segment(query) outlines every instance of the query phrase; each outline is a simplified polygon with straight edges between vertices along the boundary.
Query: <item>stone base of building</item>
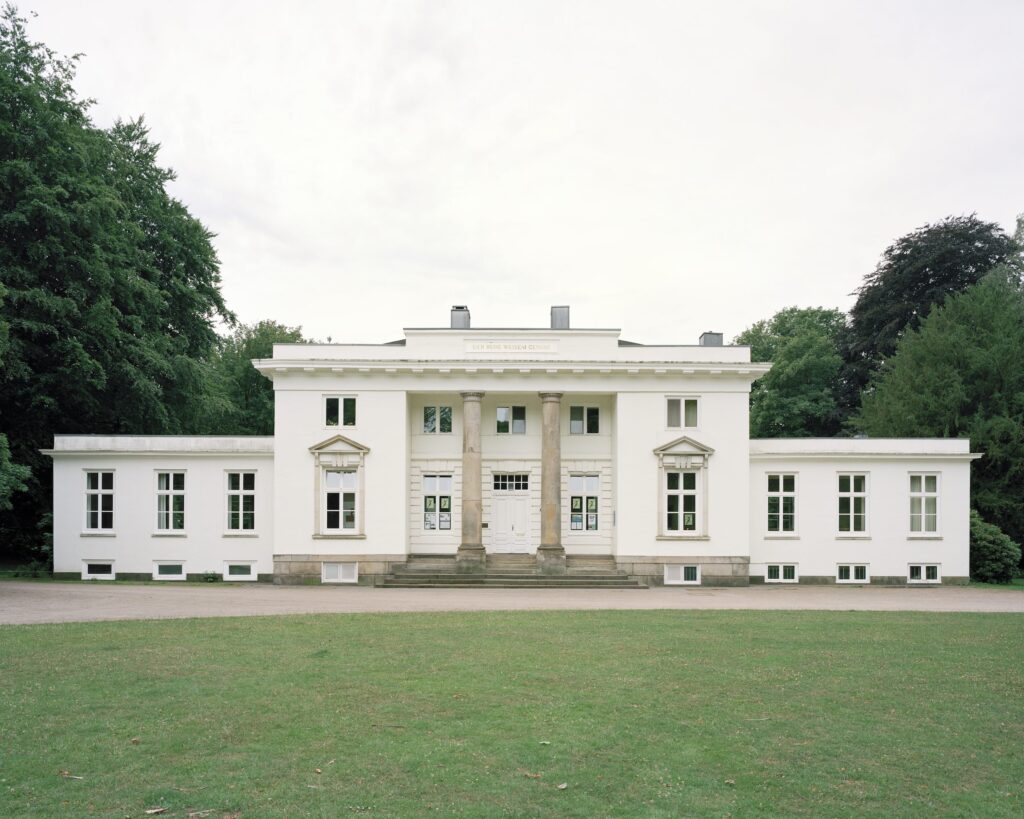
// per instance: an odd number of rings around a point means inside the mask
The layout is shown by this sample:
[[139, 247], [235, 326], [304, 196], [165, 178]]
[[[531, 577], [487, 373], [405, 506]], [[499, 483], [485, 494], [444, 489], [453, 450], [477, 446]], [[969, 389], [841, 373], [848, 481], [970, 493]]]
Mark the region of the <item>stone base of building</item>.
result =
[[[404, 564], [408, 558], [405, 554], [282, 554], [273, 556], [274, 566], [273, 583], [280, 585], [318, 585], [323, 583], [323, 563], [358, 564], [357, 581], [348, 585], [374, 586], [390, 574], [395, 566]], [[341, 582], [331, 582], [324, 585], [346, 585]]]
[[618, 556], [614, 559], [618, 568], [630, 576], [649, 586], [664, 586], [665, 565], [696, 565], [700, 567], [700, 585], [719, 587], [746, 586], [750, 583], [749, 566], [749, 558], [744, 556]]

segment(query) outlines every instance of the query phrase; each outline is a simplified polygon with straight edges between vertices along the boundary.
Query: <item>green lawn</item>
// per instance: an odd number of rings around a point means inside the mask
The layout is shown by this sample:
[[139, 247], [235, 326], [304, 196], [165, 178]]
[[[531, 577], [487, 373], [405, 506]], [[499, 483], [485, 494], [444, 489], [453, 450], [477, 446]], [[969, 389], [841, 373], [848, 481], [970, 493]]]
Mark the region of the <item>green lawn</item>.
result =
[[169, 817], [210, 809], [208, 816], [562, 815], [567, 816], [936, 815], [1021, 816], [1024, 812], [1024, 619], [1020, 615], [661, 611], [348, 615], [0, 627], [0, 815], [137, 816], [163, 805]]

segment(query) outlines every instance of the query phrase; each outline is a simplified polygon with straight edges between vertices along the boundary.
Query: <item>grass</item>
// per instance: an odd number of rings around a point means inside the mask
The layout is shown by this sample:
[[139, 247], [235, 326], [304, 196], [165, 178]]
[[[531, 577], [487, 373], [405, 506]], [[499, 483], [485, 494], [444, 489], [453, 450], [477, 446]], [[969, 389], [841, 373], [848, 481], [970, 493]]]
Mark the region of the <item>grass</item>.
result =
[[656, 612], [334, 615], [0, 627], [0, 815], [141, 816], [147, 808], [167, 807], [166, 817], [211, 809], [210, 816], [454, 815], [458, 816], [899, 815], [1024, 815], [1024, 620], [1020, 615], [780, 612]]

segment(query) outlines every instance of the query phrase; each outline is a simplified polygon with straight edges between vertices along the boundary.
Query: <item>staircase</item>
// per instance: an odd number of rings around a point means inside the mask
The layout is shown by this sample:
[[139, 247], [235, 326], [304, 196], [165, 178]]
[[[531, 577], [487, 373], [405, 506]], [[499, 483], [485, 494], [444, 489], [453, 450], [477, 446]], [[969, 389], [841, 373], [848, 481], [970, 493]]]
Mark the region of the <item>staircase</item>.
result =
[[611, 556], [589, 556], [567, 557], [567, 573], [563, 575], [544, 575], [537, 572], [536, 557], [531, 554], [500, 554], [488, 555], [485, 571], [474, 573], [458, 573], [454, 555], [410, 555], [406, 564], [398, 566], [378, 584], [383, 588], [578, 588], [644, 589], [648, 588], [618, 569]]

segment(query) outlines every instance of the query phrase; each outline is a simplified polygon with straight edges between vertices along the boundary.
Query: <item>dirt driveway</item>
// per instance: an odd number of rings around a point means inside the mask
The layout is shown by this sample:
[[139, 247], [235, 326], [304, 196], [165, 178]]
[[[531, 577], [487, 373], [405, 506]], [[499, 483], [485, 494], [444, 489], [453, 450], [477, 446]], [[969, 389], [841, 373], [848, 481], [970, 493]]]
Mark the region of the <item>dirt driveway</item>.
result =
[[322, 613], [593, 609], [718, 609], [985, 612], [1024, 612], [1024, 590], [975, 587], [950, 587], [930, 588], [805, 586], [729, 588], [654, 588], [646, 590], [556, 589], [377, 589], [362, 587], [283, 587], [266, 584], [238, 585], [155, 584], [0, 581], [0, 624]]

